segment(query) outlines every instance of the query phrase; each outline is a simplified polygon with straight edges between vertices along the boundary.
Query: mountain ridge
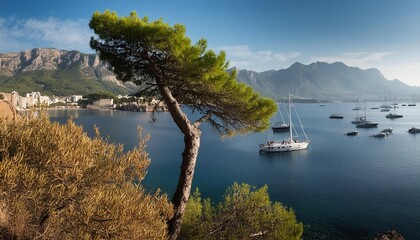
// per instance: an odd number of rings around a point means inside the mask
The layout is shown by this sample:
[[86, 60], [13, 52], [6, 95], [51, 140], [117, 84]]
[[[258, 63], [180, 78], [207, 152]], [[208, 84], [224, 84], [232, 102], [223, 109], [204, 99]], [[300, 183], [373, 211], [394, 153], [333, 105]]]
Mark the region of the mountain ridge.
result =
[[[137, 91], [138, 87], [129, 82], [124, 83], [118, 80], [112, 72], [106, 62], [100, 60], [98, 54], [85, 54], [74, 50], [70, 51], [51, 48], [35, 48], [19, 52], [0, 53], [0, 91], [5, 92], [17, 91], [21, 93], [36, 91], [51, 95], [58, 95], [87, 94], [102, 91], [107, 91], [118, 94], [129, 94]], [[352, 67], [340, 62], [331, 63], [319, 62], [311, 63], [307, 65], [297, 62], [285, 69], [258, 72], [244, 69], [237, 69], [237, 80], [250, 86], [262, 95], [270, 97], [282, 97], [287, 96], [289, 91], [296, 96], [321, 100], [353, 100], [357, 98], [374, 99], [414, 95], [420, 95], [420, 87], [411, 87], [398, 80], [387, 80], [378, 69], [372, 68], [364, 70], [357, 67]]]
[[384, 99], [391, 96], [398, 97], [416, 95], [420, 95], [420, 88], [409, 86], [398, 80], [387, 80], [378, 69], [372, 68], [364, 70], [357, 67], [352, 67], [340, 62], [331, 63], [321, 62], [316, 62], [307, 65], [297, 62], [286, 69], [276, 70], [271, 70], [259, 73], [254, 71], [236, 69], [237, 73], [237, 80], [251, 86], [262, 94], [269, 97], [282, 97], [287, 96], [289, 91], [296, 96], [321, 100], [353, 100], [359, 98], [370, 100]]
[[[14, 52], [0, 53], [0, 90], [29, 91], [38, 91], [56, 95], [69, 94], [87, 94], [93, 91], [110, 91], [116, 93], [133, 93], [137, 88], [134, 84], [120, 82], [109, 69], [109, 64], [100, 60], [98, 54], [86, 54], [76, 51], [60, 50], [52, 48], [35, 48], [19, 52]], [[62, 89], [64, 86], [68, 90]]]

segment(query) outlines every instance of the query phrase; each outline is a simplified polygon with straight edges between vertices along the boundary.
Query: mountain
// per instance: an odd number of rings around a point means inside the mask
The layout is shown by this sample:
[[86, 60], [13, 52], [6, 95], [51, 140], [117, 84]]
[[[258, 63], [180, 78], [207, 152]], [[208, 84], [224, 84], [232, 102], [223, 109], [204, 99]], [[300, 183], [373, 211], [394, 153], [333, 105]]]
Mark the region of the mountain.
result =
[[[0, 53], [0, 92], [7, 92], [16, 91], [22, 94], [35, 91], [47, 95], [68, 96], [66, 95], [96, 93], [102, 91], [107, 91], [117, 94], [128, 94], [133, 93], [139, 88], [132, 83], [123, 83], [116, 79], [115, 75], [109, 70], [109, 66], [95, 54], [85, 54], [75, 51], [60, 50], [49, 48], [38, 48], [15, 53]], [[307, 65], [295, 63], [287, 69], [258, 72], [246, 70], [237, 70], [237, 80], [247, 84], [263, 95], [271, 97], [286, 97], [289, 91], [295, 96], [324, 100], [353, 100], [357, 98], [362, 98], [366, 100], [384, 99], [388, 97], [393, 97], [420, 95], [420, 87], [411, 87], [398, 80], [388, 80], [376, 69], [363, 70], [355, 67], [351, 67], [339, 62], [330, 64], [322, 62], [317, 62]]]
[[317, 62], [307, 65], [299, 63], [295, 63], [286, 69], [275, 71], [256, 72], [247, 70], [237, 70], [237, 80], [243, 82], [252, 87], [263, 95], [271, 97], [283, 97], [287, 96], [289, 91], [295, 96], [310, 98], [321, 100], [353, 100], [358, 98], [362, 98], [368, 100], [383, 100], [390, 97], [394, 98], [404, 96], [408, 97], [420, 94], [420, 88], [409, 86], [398, 80], [387, 80], [378, 69], [370, 69], [364, 70], [354, 67], [350, 67], [340, 62], [330, 64], [322, 62]]
[[16, 53], [0, 53], [0, 92], [7, 92], [16, 91], [22, 94], [34, 91], [49, 95], [54, 95], [63, 96], [77, 94], [86, 94], [107, 91], [117, 94], [127, 94], [135, 92], [137, 88], [133, 83], [123, 83], [117, 79], [109, 69], [107, 64], [99, 59], [98, 55], [94, 54], [85, 54], [75, 51], [68, 51], [49, 48], [37, 48]]

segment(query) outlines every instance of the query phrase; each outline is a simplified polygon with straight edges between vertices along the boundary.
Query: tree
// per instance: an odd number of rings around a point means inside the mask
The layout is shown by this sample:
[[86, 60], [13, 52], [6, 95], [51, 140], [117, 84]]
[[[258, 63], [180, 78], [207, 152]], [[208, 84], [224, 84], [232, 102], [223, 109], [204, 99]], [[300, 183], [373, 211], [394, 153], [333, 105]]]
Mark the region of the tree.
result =
[[200, 239], [205, 240], [228, 239], [253, 239], [300, 240], [303, 232], [303, 227], [302, 223], [298, 223], [293, 210], [288, 209], [278, 202], [272, 203], [270, 200], [267, 186], [257, 189], [246, 184], [242, 184], [234, 183], [234, 185], [228, 188], [224, 196], [224, 200], [214, 207], [209, 199], [202, 200], [198, 189], [194, 192], [189, 200], [186, 211], [183, 217], [183, 225], [180, 235], [180, 239]]
[[[202, 39], [195, 44], [191, 44], [191, 40], [185, 34], [186, 30], [183, 25], [176, 24], [172, 26], [160, 20], [150, 22], [147, 17], [139, 18], [135, 12], [126, 17], [119, 17], [116, 12], [105, 11], [104, 13], [94, 12], [89, 25], [98, 37], [92, 37], [90, 44], [92, 48], [98, 52], [101, 59], [109, 63], [118, 79], [125, 81], [132, 81], [142, 87], [142, 91], [151, 95], [160, 96], [165, 103], [174, 121], [183, 134], [185, 147], [182, 156], [181, 170], [178, 184], [172, 200], [176, 213], [169, 223], [169, 231], [170, 239], [176, 239], [181, 227], [183, 213], [189, 198], [200, 141], [201, 132], [199, 127], [204, 122], [208, 122], [223, 135], [230, 136], [252, 132], [262, 131], [269, 126], [269, 120], [276, 110], [276, 105], [272, 100], [261, 97], [249, 87], [236, 81], [236, 72], [227, 73], [228, 63], [225, 58], [225, 53], [216, 54], [207, 48], [206, 40]], [[183, 111], [181, 105], [189, 107], [193, 111], [201, 116], [192, 122]]]
[[157, 192], [148, 194], [139, 184], [145, 176], [150, 161], [144, 149], [144, 140], [140, 143], [139, 147], [125, 154], [122, 145], [109, 144], [98, 135], [92, 139], [71, 120], [65, 125], [50, 122], [45, 114], [37, 118], [19, 117], [13, 124], [0, 119], [0, 239], [163, 239], [167, 237], [167, 221], [172, 217], [173, 209], [166, 196]]

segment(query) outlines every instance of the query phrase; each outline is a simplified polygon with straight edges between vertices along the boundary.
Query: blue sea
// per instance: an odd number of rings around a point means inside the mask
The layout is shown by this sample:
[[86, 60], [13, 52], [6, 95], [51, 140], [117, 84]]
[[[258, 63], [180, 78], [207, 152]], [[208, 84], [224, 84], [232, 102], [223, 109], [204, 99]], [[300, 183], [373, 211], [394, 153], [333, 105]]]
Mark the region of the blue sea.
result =
[[[207, 125], [203, 125], [202, 132], [201, 145], [196, 168], [193, 188], [198, 187], [204, 198], [210, 197], [215, 202], [220, 201], [226, 189], [235, 182], [246, 183], [258, 187], [267, 184], [272, 201], [279, 201], [294, 210], [299, 220], [304, 223], [304, 239], [371, 239], [377, 233], [394, 229], [398, 231], [407, 239], [419, 239], [420, 231], [420, 134], [408, 134], [408, 129], [412, 127], [420, 127], [420, 106], [409, 107], [403, 106], [391, 111], [402, 114], [404, 118], [394, 119], [384, 118], [387, 113], [370, 107], [378, 107], [383, 103], [366, 103], [366, 113], [368, 120], [379, 122], [378, 128], [368, 129], [358, 129], [358, 136], [345, 136], [346, 132], [356, 129], [351, 122], [357, 114], [364, 115], [364, 111], [352, 111], [357, 103], [330, 103], [323, 107], [318, 104], [295, 104], [306, 133], [311, 142], [307, 150], [282, 153], [260, 153], [258, 145], [266, 141], [268, 132], [256, 133], [222, 140], [219, 135]], [[170, 196], [174, 193], [178, 178], [183, 147], [183, 136], [173, 122], [169, 114], [165, 112], [156, 113], [156, 122], [151, 122], [151, 113], [95, 110], [50, 110], [49, 115], [52, 120], [64, 123], [69, 117], [77, 114], [76, 123], [82, 125], [89, 134], [93, 135], [93, 125], [99, 127], [101, 134], [113, 142], [125, 144], [125, 149], [129, 150], [138, 145], [137, 127], [141, 126], [144, 134], [150, 134], [150, 139], [147, 144], [147, 150], [150, 154], [151, 164], [143, 185], [150, 190], [161, 189]], [[374, 138], [369, 136], [385, 128], [393, 128], [394, 132], [385, 138]], [[275, 133], [270, 136], [277, 139], [288, 138], [288, 133]], [[343, 114], [344, 119], [329, 119], [331, 113]], [[297, 131], [301, 138], [303, 132]], [[191, 118], [198, 117], [190, 114]]]

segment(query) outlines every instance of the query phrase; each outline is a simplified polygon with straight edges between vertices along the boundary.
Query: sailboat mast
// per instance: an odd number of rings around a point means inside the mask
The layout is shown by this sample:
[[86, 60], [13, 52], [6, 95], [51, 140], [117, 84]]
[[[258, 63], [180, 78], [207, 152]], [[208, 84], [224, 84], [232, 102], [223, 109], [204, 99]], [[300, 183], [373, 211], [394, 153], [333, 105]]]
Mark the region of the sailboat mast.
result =
[[291, 143], [293, 139], [292, 136], [292, 129], [291, 114], [291, 102], [290, 91], [289, 94], [289, 127], [290, 137], [290, 141]]

